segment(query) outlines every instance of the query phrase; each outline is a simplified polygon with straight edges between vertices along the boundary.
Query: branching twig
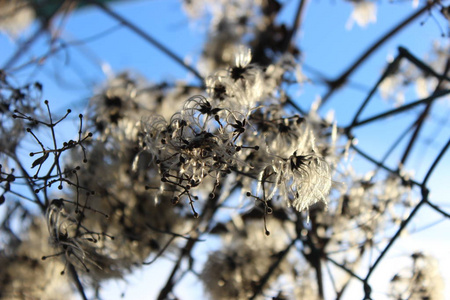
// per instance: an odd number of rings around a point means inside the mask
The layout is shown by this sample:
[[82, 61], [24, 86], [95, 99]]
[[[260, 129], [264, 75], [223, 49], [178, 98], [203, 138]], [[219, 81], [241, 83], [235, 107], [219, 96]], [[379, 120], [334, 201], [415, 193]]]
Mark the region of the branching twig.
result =
[[422, 185], [425, 187], [429, 178], [440, 161], [448, 149], [450, 144], [450, 140], [448, 140], [446, 144], [438, 155], [428, 171], [423, 181]]
[[444, 96], [450, 93], [450, 90], [441, 90], [443, 91], [438, 91], [430, 96], [413, 102], [391, 110], [387, 112], [383, 113], [377, 115], [355, 123], [346, 128], [347, 131], [351, 129], [352, 128], [356, 127], [373, 122], [374, 121], [398, 114], [405, 111], [409, 110], [419, 105], [432, 103], [431, 102], [436, 99]]

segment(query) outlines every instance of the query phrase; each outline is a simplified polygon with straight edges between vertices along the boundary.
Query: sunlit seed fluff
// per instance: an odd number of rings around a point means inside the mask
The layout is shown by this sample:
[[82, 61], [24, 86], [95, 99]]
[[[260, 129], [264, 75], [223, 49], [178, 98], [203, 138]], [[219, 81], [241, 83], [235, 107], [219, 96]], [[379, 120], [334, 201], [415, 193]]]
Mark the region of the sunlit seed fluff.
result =
[[[321, 155], [316, 152], [315, 139], [314, 134], [306, 121], [298, 117], [290, 118], [274, 118], [275, 122], [269, 120], [265, 120], [266, 116], [262, 115], [255, 117], [255, 125], [259, 122], [263, 124], [264, 140], [266, 144], [267, 158], [268, 162], [266, 167], [259, 172], [259, 185], [258, 190], [260, 193], [263, 184], [267, 186], [267, 199], [273, 199], [280, 196], [288, 205], [293, 207], [299, 211], [307, 210], [312, 205], [320, 201], [325, 202], [331, 188], [331, 170], [328, 164]], [[256, 119], [263, 119], [263, 122], [257, 121]]]
[[244, 115], [248, 115], [252, 110], [256, 108], [263, 99], [263, 94], [265, 93], [265, 89], [262, 70], [259, 66], [250, 64], [252, 58], [250, 49], [243, 46], [238, 46], [234, 54], [234, 63], [226, 70], [220, 70], [210, 76], [206, 80], [207, 90], [213, 100], [217, 101], [217, 106], [221, 108], [239, 112]]
[[55, 253], [50, 253], [49, 256], [62, 256], [69, 263], [87, 272], [93, 267], [101, 268], [92, 258], [91, 253], [92, 247], [87, 245], [88, 241], [98, 240], [98, 235], [90, 231], [80, 223], [73, 214], [66, 210], [63, 201], [59, 200], [53, 200], [47, 210], [46, 216], [48, 229], [50, 237], [50, 243], [55, 249]]
[[354, 7], [351, 15], [347, 22], [346, 28], [351, 30], [355, 22], [358, 26], [362, 27], [366, 27], [370, 23], [376, 23], [377, 19], [377, 8], [375, 3], [371, 1], [365, 0], [350, 0]]
[[293, 206], [296, 210], [301, 211], [308, 209], [312, 205], [320, 201], [327, 203], [326, 197], [327, 197], [331, 187], [331, 178], [330, 169], [327, 163], [320, 157], [314, 154], [299, 156], [294, 153], [290, 158], [288, 163], [284, 164], [284, 169], [287, 174], [290, 174], [291, 178], [284, 182], [284, 189], [288, 191], [294, 196], [288, 200], [289, 205]]
[[245, 46], [242, 45], [238, 47], [237, 53], [235, 56], [235, 67], [239, 68], [243, 68], [242, 69], [246, 67], [250, 64], [252, 57], [250, 48], [245, 47]]

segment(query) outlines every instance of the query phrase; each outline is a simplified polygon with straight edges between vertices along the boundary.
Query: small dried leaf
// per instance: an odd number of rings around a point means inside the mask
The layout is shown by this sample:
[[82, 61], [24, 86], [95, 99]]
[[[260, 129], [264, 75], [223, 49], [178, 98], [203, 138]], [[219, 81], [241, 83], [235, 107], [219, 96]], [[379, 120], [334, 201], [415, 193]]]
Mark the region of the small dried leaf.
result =
[[32, 163], [32, 167], [30, 168], [33, 168], [44, 163], [47, 158], [48, 158], [49, 154], [48, 152], [45, 152], [43, 156], [37, 159]]

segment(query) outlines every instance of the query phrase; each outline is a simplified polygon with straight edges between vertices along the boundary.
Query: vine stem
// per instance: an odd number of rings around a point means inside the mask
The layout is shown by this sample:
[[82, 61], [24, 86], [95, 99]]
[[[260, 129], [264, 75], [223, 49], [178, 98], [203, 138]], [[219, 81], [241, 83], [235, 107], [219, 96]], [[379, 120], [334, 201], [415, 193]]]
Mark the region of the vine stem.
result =
[[428, 104], [432, 103], [432, 101], [436, 99], [444, 96], [450, 93], [450, 90], [440, 90], [442, 91], [438, 91], [430, 96], [413, 102], [391, 110], [377, 115], [355, 123], [346, 128], [346, 130], [350, 130], [352, 128], [360, 126], [365, 124], [370, 123], [376, 120], [385, 118], [411, 109], [419, 105], [424, 104]]
[[422, 185], [425, 186], [432, 173], [448, 149], [450, 145], [450, 139], [449, 139], [446, 144], [438, 155], [428, 171], [423, 181]]
[[34, 198], [34, 201], [40, 208], [44, 215], [47, 207], [36, 194], [34, 190], [34, 186], [32, 181], [31, 180], [32, 177], [29, 175], [25, 168], [22, 164], [18, 157], [14, 154], [9, 155], [19, 167], [22, 174], [26, 181], [26, 185], [30, 191]]
[[[352, 144], [351, 147], [354, 150], [360, 155], [377, 166], [377, 167], [381, 168], [390, 173], [393, 174], [397, 175], [402, 179], [406, 180], [399, 172], [398, 170], [396, 171], [390, 168], [381, 162], [377, 160], [365, 152], [355, 145]], [[412, 179], [407, 179], [407, 181], [417, 186], [421, 187], [423, 185], [422, 184]]]
[[69, 266], [68, 266], [70, 274], [76, 286], [79, 293], [83, 300], [88, 300], [88, 299], [85, 293], [84, 288], [81, 282], [74, 266], [70, 263], [69, 262]]
[[444, 211], [438, 206], [432, 203], [428, 200], [426, 202], [428, 205], [439, 213], [443, 215], [444, 217], [449, 218], [450, 218], [450, 214]]

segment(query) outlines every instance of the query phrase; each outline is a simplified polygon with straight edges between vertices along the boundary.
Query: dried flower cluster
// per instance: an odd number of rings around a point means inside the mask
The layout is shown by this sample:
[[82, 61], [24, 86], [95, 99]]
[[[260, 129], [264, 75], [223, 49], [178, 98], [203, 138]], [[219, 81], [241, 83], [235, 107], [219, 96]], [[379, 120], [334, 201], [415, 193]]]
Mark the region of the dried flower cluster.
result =
[[[249, 49], [241, 47], [235, 58], [235, 64], [226, 70], [220, 71], [206, 79], [208, 96], [194, 96], [185, 102], [181, 111], [174, 114], [169, 121], [158, 115], [151, 115], [148, 120], [142, 121], [144, 141], [144, 153], [148, 153], [156, 164], [164, 186], [170, 191], [175, 193], [173, 200], [176, 204], [183, 196], [187, 197], [195, 215], [194, 203], [197, 198], [192, 192], [208, 181], [210, 186], [209, 197], [214, 199], [216, 189], [227, 174], [235, 172], [239, 178], [248, 176], [254, 180], [243, 180], [243, 191], [247, 190], [253, 197], [265, 203], [270, 200], [280, 198], [298, 210], [304, 210], [318, 201], [325, 201], [331, 186], [331, 173], [330, 168], [316, 148], [314, 134], [306, 119], [297, 115], [287, 116], [277, 97], [272, 82], [281, 82], [283, 74], [279, 72], [266, 73], [257, 65], [250, 64], [251, 54]], [[266, 69], [270, 71], [281, 66], [274, 65]]]
[[[294, 37], [301, 26], [307, 1], [299, 1], [294, 21], [286, 22], [282, 10], [290, 4], [278, 0], [238, 1], [185, 0], [182, 5], [195, 24], [206, 24], [207, 39], [196, 60], [198, 71], [118, 13], [105, 1], [65, 1], [55, 4], [45, 1], [0, 1], [0, 29], [17, 38], [34, 19], [41, 23], [35, 36], [31, 35], [0, 72], [0, 299], [57, 299], [75, 296], [102, 298], [103, 286], [111, 279], [122, 279], [143, 265], [150, 268], [157, 259], [166, 259], [172, 266], [164, 286], [151, 288], [151, 292], [160, 291], [159, 299], [177, 299], [177, 285], [190, 276], [202, 282], [207, 299], [324, 299], [330, 296], [341, 300], [356, 281], [365, 299], [373, 299], [371, 276], [394, 243], [415, 219], [420, 207], [427, 206], [445, 220], [450, 215], [429, 199], [429, 179], [448, 148], [447, 141], [421, 178], [408, 171], [415, 167], [407, 160], [415, 143], [424, 139], [421, 129], [437, 119], [433, 105], [450, 91], [448, 43], [435, 44], [432, 55], [422, 61], [403, 47], [388, 66], [373, 85], [362, 104], [353, 110], [343, 102], [339, 105], [352, 112], [348, 125], [338, 124], [333, 111], [323, 112], [330, 98], [343, 86], [357, 85], [350, 76], [377, 46], [361, 56], [353, 66], [334, 80], [302, 62], [303, 54]], [[85, 111], [74, 118], [75, 129], [68, 130], [72, 111], [56, 113], [50, 100], [42, 101], [43, 86], [37, 82], [21, 84], [20, 75], [29, 65], [43, 67], [60, 50], [83, 42], [65, 43], [62, 29], [70, 14], [85, 5], [108, 15], [152, 44], [196, 76], [188, 81], [152, 83], [133, 70], [112, 75], [88, 97]], [[402, 270], [393, 277], [388, 297], [395, 299], [443, 299], [443, 284], [434, 258], [415, 252], [412, 268]], [[404, 133], [391, 145], [378, 145], [380, 153], [387, 148], [382, 158], [359, 146], [357, 137], [361, 132], [372, 140], [378, 130], [364, 131], [359, 128], [404, 113], [415, 117], [409, 130], [412, 134], [403, 152], [398, 156]], [[376, 23], [377, 2], [366, 0], [346, 0], [354, 7], [346, 28]], [[24, 58], [42, 33], [52, 33], [47, 54], [28, 61]], [[395, 100], [396, 107], [366, 118], [366, 107], [373, 104], [375, 96]], [[439, 13], [447, 21], [449, 8], [439, 1], [427, 1], [422, 12]], [[306, 85], [324, 85], [328, 92], [321, 98], [302, 94]], [[413, 86], [419, 100], [408, 101]], [[314, 79], [307, 79], [303, 72], [307, 69]], [[357, 157], [370, 165], [358, 165]], [[53, 22], [60, 24], [56, 31]]]

